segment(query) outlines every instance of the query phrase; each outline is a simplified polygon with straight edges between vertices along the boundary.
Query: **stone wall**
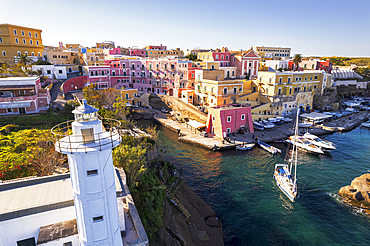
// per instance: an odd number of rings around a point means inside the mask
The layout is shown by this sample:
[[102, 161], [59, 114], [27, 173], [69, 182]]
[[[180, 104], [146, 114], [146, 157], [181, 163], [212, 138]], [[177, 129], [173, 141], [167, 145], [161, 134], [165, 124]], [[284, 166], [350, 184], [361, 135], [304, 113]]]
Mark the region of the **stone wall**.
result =
[[193, 105], [184, 103], [182, 100], [171, 96], [163, 95], [158, 95], [164, 103], [165, 102], [172, 110], [180, 112], [182, 115], [190, 119], [198, 121], [202, 123], [206, 123], [207, 118], [207, 114], [201, 112]]

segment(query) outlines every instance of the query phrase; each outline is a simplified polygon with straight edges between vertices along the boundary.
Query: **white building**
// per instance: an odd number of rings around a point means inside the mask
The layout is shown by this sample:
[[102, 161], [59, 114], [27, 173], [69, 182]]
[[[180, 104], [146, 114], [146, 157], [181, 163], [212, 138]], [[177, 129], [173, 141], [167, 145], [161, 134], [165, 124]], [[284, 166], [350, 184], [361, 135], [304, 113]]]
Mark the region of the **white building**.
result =
[[74, 65], [33, 65], [32, 67], [32, 71], [36, 71], [40, 70], [42, 71], [42, 75], [47, 77], [51, 79], [55, 79], [64, 80], [69, 79], [69, 78], [78, 76], [79, 70], [78, 71], [78, 66]]

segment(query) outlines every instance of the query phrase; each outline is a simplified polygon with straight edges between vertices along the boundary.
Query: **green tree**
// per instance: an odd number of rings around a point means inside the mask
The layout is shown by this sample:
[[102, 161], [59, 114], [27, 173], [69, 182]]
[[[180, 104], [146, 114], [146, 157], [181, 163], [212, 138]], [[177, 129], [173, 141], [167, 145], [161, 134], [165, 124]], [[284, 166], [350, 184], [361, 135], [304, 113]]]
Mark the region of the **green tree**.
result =
[[189, 59], [190, 60], [194, 60], [192, 61], [198, 60], [197, 57], [197, 55], [195, 54], [189, 54], [186, 56], [184, 57]]
[[296, 67], [296, 71], [298, 71], [299, 66], [299, 62], [300, 63], [302, 62], [302, 58], [301, 54], [295, 54], [294, 58], [293, 59], [293, 63], [294, 63]]
[[49, 61], [39, 60], [35, 62], [34, 65], [51, 65], [51, 63]]

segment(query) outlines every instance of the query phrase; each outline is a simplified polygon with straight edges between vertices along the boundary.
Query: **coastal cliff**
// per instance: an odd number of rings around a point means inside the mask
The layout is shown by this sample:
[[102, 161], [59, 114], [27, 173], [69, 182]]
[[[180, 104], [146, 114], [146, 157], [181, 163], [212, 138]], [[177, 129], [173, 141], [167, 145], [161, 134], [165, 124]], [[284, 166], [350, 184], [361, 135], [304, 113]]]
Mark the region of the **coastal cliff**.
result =
[[367, 212], [370, 213], [370, 173], [368, 173], [355, 178], [351, 183], [352, 184], [341, 188], [338, 193], [341, 197], [345, 198], [349, 204], [362, 208], [366, 209]]
[[220, 246], [224, 245], [223, 238], [223, 232], [220, 220], [215, 215], [215, 211], [208, 205], [185, 183], [181, 183], [175, 190], [174, 195], [179, 203], [183, 205], [185, 209], [190, 214], [189, 218], [186, 218], [181, 210], [179, 204], [173, 203], [170, 199], [166, 199], [163, 205], [163, 220], [165, 225], [155, 234], [155, 239], [150, 242], [151, 245], [180, 245], [211, 245]]

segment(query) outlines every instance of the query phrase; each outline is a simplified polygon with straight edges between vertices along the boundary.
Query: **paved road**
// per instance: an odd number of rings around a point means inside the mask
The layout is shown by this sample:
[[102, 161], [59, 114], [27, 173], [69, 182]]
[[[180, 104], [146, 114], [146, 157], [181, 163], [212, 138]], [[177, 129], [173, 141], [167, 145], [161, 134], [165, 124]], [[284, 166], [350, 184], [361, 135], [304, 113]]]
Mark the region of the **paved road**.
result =
[[62, 95], [60, 91], [60, 86], [61, 86], [63, 82], [56, 82], [58, 83], [54, 83], [53, 86], [50, 91], [51, 99], [52, 102], [56, 100], [58, 97], [58, 93], [62, 99]]

